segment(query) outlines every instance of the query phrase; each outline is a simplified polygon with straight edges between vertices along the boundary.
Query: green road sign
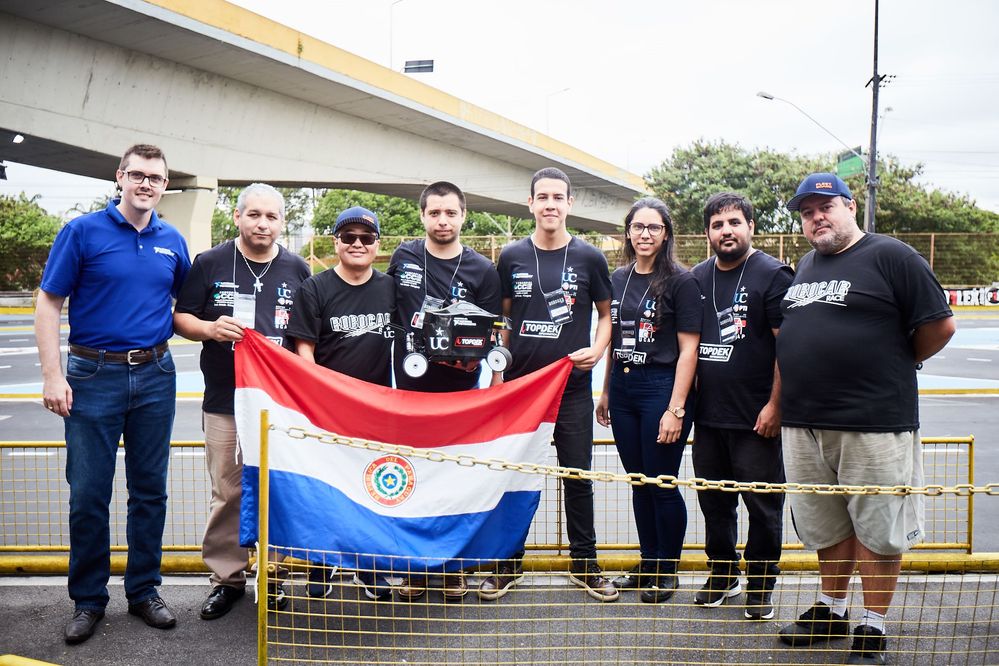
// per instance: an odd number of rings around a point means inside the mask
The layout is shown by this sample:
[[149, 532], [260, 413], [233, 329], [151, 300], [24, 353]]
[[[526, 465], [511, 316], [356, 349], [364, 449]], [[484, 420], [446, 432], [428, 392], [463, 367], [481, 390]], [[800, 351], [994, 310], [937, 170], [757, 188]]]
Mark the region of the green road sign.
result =
[[863, 159], [860, 157], [861, 147], [859, 146], [852, 151], [847, 151], [840, 153], [837, 157], [837, 175], [841, 178], [847, 178], [847, 177], [864, 173], [866, 169], [866, 165]]

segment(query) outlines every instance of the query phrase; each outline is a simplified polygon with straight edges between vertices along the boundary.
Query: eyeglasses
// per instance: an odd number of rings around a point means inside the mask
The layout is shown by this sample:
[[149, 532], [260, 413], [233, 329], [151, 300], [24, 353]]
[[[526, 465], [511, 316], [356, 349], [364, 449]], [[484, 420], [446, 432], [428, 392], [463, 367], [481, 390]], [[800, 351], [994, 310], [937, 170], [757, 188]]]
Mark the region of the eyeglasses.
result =
[[336, 235], [336, 238], [346, 245], [352, 245], [359, 239], [363, 245], [368, 246], [373, 245], [378, 239], [378, 235], [371, 233], [342, 232]]
[[641, 236], [645, 231], [649, 232], [651, 236], [657, 236], [665, 230], [665, 225], [661, 224], [651, 224], [631, 223], [628, 228], [633, 235]]
[[156, 174], [146, 174], [140, 171], [129, 170], [131, 171], [123, 172], [131, 183], [138, 184], [142, 184], [144, 180], [148, 180], [150, 186], [155, 187], [160, 187], [168, 180], [164, 177]]

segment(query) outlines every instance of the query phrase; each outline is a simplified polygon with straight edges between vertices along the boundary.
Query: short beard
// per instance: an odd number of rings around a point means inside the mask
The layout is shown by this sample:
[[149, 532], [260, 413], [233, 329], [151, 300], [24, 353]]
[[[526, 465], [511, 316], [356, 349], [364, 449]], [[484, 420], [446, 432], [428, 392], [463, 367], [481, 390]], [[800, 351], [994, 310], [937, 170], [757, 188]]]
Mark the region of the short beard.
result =
[[852, 236], [844, 232], [836, 231], [832, 233], [828, 233], [819, 238], [810, 239], [809, 242], [815, 250], [817, 252], [822, 255], [832, 255], [840, 252], [850, 245]]
[[732, 250], [714, 249], [716, 256], [724, 262], [727, 263], [733, 263], [737, 262], [748, 254], [750, 247], [748, 244], [744, 246], [738, 246]]

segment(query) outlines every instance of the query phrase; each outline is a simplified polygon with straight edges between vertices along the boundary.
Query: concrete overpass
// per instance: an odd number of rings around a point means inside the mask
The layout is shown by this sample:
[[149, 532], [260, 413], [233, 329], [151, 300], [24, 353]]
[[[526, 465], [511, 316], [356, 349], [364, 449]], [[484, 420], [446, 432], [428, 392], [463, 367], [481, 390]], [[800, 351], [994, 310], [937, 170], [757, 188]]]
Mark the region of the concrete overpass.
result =
[[[618, 227], [629, 204], [646, 189], [641, 178], [558, 141], [405, 76], [221, 0], [0, 0], [0, 159], [112, 180], [118, 156], [132, 143], [147, 142], [162, 146], [168, 158], [173, 192], [163, 199], [162, 212], [185, 232], [193, 253], [208, 247], [217, 186], [263, 181], [282, 186], [342, 187], [415, 198], [425, 184], [442, 178], [454, 181], [466, 191], [472, 209], [523, 216], [531, 173], [544, 166], [557, 165], [572, 177], [576, 200], [570, 226], [610, 231]], [[20, 145], [9, 142], [15, 131], [27, 137]]]

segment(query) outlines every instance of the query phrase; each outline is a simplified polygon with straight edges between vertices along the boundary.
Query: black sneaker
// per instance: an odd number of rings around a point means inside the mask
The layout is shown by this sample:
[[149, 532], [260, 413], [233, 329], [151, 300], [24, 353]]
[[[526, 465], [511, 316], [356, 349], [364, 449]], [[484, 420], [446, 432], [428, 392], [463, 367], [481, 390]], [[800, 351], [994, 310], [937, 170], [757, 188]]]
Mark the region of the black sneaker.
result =
[[506, 561], [499, 564], [495, 573], [487, 577], [480, 583], [477, 594], [480, 599], [487, 600], [496, 600], [507, 594], [511, 588], [521, 581], [524, 575], [520, 562], [515, 565], [511, 562]]
[[768, 620], [773, 618], [775, 614], [774, 608], [772, 604], [772, 594], [769, 592], [747, 592], [744, 615], [746, 619], [755, 620]]
[[327, 597], [332, 593], [333, 587], [331, 579], [337, 567], [327, 567], [319, 565], [313, 565], [309, 570], [308, 576], [307, 595], [314, 598], [323, 598]]
[[365, 596], [369, 599], [378, 601], [391, 599], [392, 595], [391, 585], [383, 575], [374, 573], [370, 571], [361, 571], [355, 573], [353, 580], [354, 584], [359, 586], [363, 589]]
[[594, 560], [574, 560], [569, 573], [569, 580], [584, 589], [589, 596], [603, 602], [611, 602], [617, 600], [619, 596], [619, 591], [610, 580], [602, 575], [602, 569]]
[[643, 588], [640, 594], [641, 601], [645, 603], [661, 603], [666, 601], [672, 597], [678, 588], [678, 576], [675, 574], [660, 574], [658, 575], [647, 575], [643, 577]]
[[830, 607], [821, 602], [817, 602], [814, 606], [803, 613], [796, 622], [782, 627], [779, 631], [780, 640], [789, 646], [807, 646], [816, 642], [849, 637], [850, 632], [847, 612], [841, 617], [832, 613]]
[[267, 607], [269, 611], [278, 611], [285, 610], [288, 606], [290, 601], [286, 594], [282, 583], [269, 583], [267, 589]]
[[641, 562], [626, 573], [613, 579], [612, 584], [620, 590], [625, 589], [635, 589], [641, 587], [643, 576]]
[[886, 664], [886, 639], [884, 634], [879, 630], [868, 625], [858, 625], [854, 631], [854, 639], [851, 647], [851, 651], [845, 663], [850, 664], [875, 664], [879, 665]]
[[738, 577], [723, 576], [712, 573], [700, 590], [696, 593], [694, 598], [695, 604], [708, 607], [716, 607], [721, 605], [725, 600], [739, 595], [743, 591]]

